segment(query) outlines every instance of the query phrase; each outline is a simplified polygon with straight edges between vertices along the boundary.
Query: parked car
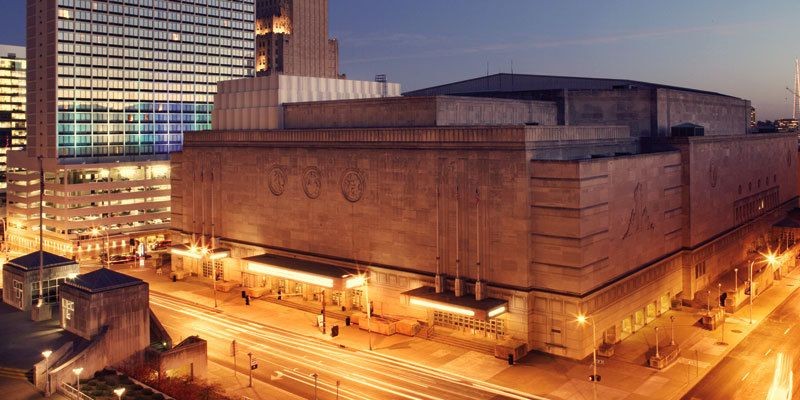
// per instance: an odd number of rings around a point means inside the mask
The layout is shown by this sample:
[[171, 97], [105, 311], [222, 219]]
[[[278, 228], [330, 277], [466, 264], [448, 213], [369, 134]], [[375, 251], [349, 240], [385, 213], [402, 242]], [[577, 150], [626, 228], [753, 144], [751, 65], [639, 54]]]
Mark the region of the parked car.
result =
[[157, 241], [154, 245], [153, 244], [151, 249], [155, 251], [161, 250], [165, 250], [172, 246], [172, 242], [169, 240], [163, 240], [158, 242]]
[[124, 263], [132, 261], [133, 261], [137, 258], [133, 255], [113, 255], [108, 262], [111, 264], [117, 264]]
[[136, 254], [135, 255], [135, 259], [139, 260], [140, 259], [148, 259], [152, 258], [152, 255], [148, 253], [146, 253], [142, 255]]

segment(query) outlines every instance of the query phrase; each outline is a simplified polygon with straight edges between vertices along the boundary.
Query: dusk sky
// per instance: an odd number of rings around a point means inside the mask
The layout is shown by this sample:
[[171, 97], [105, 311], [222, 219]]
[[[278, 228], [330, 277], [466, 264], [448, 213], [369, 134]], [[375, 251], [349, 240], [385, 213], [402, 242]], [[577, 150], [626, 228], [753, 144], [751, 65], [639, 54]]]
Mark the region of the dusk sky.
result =
[[[720, 92], [752, 100], [760, 120], [791, 116], [791, 95], [784, 87], [794, 85], [794, 58], [800, 57], [800, 21], [800, 0], [786, 0], [762, 2], [734, 0], [605, 1], [467, 0], [452, 1], [438, 0], [377, 1], [373, 0], [330, 0], [331, 35], [340, 39], [340, 68], [349, 78], [372, 80], [375, 74], [386, 73], [390, 81], [401, 83], [404, 91], [476, 77], [489, 73], [510, 72], [512, 62], [516, 73], [567, 75], [634, 79]], [[0, 43], [24, 44], [24, 0], [3, 0], [5, 12], [0, 15]]]

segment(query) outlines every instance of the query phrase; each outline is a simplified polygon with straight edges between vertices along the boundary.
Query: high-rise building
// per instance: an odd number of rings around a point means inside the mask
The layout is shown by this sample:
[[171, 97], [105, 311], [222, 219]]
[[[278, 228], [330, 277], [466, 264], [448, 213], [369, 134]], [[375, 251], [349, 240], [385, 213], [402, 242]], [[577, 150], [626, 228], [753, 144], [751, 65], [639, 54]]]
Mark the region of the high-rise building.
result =
[[257, 0], [256, 7], [256, 70], [258, 75], [280, 74], [298, 76], [329, 78], [338, 78], [338, 40], [328, 38], [328, 0]]
[[20, 150], [24, 148], [26, 136], [25, 117], [25, 96], [26, 62], [25, 58], [26, 48], [21, 46], [0, 45], [0, 195], [5, 205], [6, 175], [6, 154], [8, 150]]
[[184, 131], [209, 129], [213, 97], [218, 81], [253, 75], [254, 51], [254, 0], [138, 0], [112, 1], [62, 0], [27, 0], [28, 94], [27, 98], [30, 133], [26, 151], [9, 152], [8, 217], [11, 245], [28, 249], [38, 246], [40, 164], [44, 172], [43, 226], [46, 250], [59, 254], [94, 257], [106, 247], [113, 251], [128, 251], [133, 239], [153, 240], [169, 227], [170, 203], [169, 153], [181, 150]]

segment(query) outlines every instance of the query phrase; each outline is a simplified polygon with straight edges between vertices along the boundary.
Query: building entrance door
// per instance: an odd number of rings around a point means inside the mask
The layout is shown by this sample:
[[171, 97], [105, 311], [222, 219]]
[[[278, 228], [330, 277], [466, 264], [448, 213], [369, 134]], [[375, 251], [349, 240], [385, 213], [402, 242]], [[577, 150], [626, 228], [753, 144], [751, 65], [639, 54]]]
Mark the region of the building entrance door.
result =
[[646, 310], [646, 323], [649, 323], [653, 321], [656, 317], [656, 305], [653, 303], [651, 303], [647, 305]]
[[621, 329], [620, 340], [622, 340], [629, 336], [633, 332], [632, 328], [632, 324], [631, 317], [626, 317], [628, 318], [624, 318], [621, 322]]
[[644, 313], [642, 310], [637, 310], [634, 315], [633, 328], [633, 332], [635, 332], [642, 328], [645, 324]]
[[660, 314], [662, 314], [666, 312], [670, 309], [670, 298], [669, 293], [667, 293], [661, 296], [660, 297]]

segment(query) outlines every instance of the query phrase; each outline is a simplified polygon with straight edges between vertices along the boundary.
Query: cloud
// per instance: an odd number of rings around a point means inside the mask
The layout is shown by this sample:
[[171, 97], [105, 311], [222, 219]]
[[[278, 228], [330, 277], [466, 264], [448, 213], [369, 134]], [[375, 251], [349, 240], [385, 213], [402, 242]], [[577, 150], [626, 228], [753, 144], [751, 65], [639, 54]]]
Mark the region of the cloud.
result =
[[[657, 30], [647, 30], [592, 36], [562, 39], [533, 39], [501, 43], [492, 43], [475, 46], [440, 48], [404, 54], [396, 53], [391, 55], [359, 58], [342, 60], [342, 64], [355, 64], [412, 59], [447, 57], [479, 53], [499, 52], [513, 50], [518, 50], [600, 45], [654, 38], [658, 38], [705, 33], [720, 35], [728, 35], [740, 32], [752, 33], [753, 29], [770, 25], [765, 22], [748, 22], [739, 24], [709, 25]], [[381, 43], [393, 43], [398, 44], [413, 39], [417, 43], [430, 45], [436, 42], [444, 43], [445, 38], [430, 39], [423, 34], [405, 34], [400, 33], [389, 35], [366, 35], [355, 40], [361, 45]]]

